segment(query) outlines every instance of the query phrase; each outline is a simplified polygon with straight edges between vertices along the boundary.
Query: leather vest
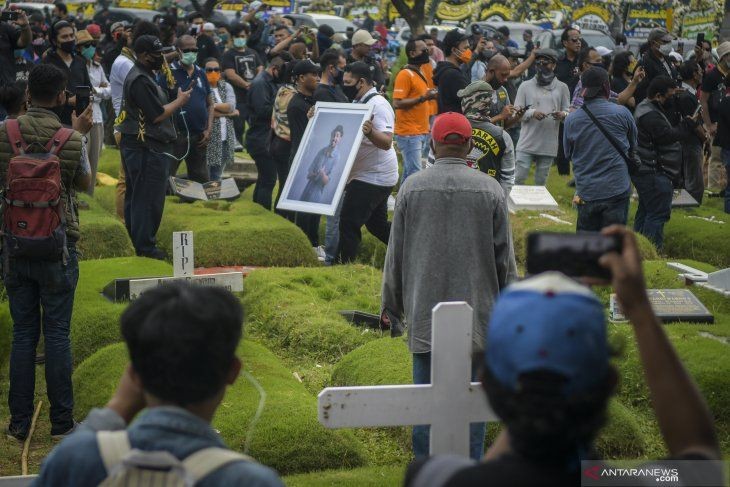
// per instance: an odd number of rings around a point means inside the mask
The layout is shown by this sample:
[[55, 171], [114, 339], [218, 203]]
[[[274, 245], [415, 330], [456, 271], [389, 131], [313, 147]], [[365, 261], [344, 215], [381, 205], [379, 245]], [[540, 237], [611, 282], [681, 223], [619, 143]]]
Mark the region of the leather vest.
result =
[[130, 135], [139, 135], [140, 140], [153, 139], [158, 142], [164, 144], [170, 143], [176, 139], [177, 135], [172, 117], [169, 117], [161, 122], [156, 124], [150, 120], [146, 120], [141, 107], [136, 106], [130, 96], [131, 85], [140, 77], [146, 77], [156, 88], [157, 94], [162, 105], [168, 104], [167, 94], [157, 83], [149, 71], [139, 65], [135, 64], [128, 74], [124, 82], [122, 102], [120, 114], [117, 120], [117, 127], [120, 133]]
[[[683, 164], [682, 147], [681, 143], [677, 141], [667, 144], [655, 144], [650, 135], [642, 129], [642, 123], [637, 123], [639, 131], [637, 153], [641, 159], [642, 167], [639, 172], [645, 172], [644, 169], [651, 171], [660, 171], [668, 176], [673, 180], [678, 180], [681, 176]], [[659, 113], [667, 125], [671, 126], [671, 124], [664, 114], [652, 101], [647, 98], [637, 106], [634, 114], [637, 122], [645, 115], [651, 112]]]
[[[74, 242], [80, 238], [78, 212], [76, 194], [73, 183], [74, 177], [81, 159], [82, 145], [81, 134], [74, 132], [68, 140], [58, 155], [61, 163], [62, 195], [65, 206], [67, 227], [66, 231], [69, 241]], [[24, 141], [29, 145], [28, 152], [45, 152], [44, 146], [61, 127], [61, 123], [56, 115], [51, 111], [40, 108], [30, 108], [26, 114], [18, 117], [21, 135]], [[10, 159], [14, 157], [5, 128], [0, 129], [0, 183], [4, 186]]]
[[491, 123], [483, 122], [471, 121], [472, 129], [472, 140], [474, 144], [474, 148], [467, 157], [470, 166], [477, 166], [483, 172], [491, 176], [499, 181], [501, 180], [501, 164], [505, 151], [506, 146], [503, 135], [504, 131], [503, 129]]

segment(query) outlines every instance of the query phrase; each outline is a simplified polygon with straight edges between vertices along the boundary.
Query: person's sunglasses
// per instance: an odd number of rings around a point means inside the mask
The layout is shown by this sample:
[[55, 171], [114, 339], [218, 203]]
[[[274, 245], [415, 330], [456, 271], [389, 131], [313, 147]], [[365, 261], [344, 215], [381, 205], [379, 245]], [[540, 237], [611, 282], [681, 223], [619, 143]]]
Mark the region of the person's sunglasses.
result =
[[569, 38], [568, 40], [571, 42], [579, 42], [583, 39], [579, 37], [575, 38]]
[[181, 52], [186, 53], [197, 53], [198, 51], [198, 49], [196, 48], [190, 48], [186, 49], [181, 49]]
[[205, 67], [205, 72], [209, 73], [210, 72], [220, 72], [220, 68]]

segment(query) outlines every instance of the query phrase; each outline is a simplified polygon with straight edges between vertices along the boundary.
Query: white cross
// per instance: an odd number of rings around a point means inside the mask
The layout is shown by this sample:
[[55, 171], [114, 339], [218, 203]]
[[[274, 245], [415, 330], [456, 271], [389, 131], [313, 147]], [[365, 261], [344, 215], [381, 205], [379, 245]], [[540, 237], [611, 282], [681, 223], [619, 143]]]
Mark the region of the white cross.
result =
[[471, 371], [473, 309], [465, 302], [439, 303], [433, 310], [432, 322], [431, 385], [397, 385], [325, 388], [318, 396], [318, 420], [327, 428], [390, 426], [430, 425], [430, 451], [431, 455], [448, 453], [469, 456], [469, 423], [499, 420], [488, 404], [481, 383], [470, 381]]

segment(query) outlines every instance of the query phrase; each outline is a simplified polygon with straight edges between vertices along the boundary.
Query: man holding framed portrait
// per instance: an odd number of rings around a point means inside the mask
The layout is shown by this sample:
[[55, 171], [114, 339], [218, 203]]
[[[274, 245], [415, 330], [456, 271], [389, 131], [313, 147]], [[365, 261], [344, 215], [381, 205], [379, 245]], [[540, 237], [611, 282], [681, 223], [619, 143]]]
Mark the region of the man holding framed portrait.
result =
[[374, 69], [364, 62], [355, 62], [345, 67], [343, 91], [353, 102], [372, 106], [372, 118], [364, 122], [362, 128], [363, 138], [356, 156], [345, 191], [340, 218], [340, 238], [338, 250], [338, 260], [343, 263], [349, 263], [355, 259], [362, 238], [360, 229], [364, 225], [376, 237], [387, 245], [390, 232], [390, 224], [387, 213], [387, 200], [398, 181], [398, 166], [396, 153], [392, 145], [395, 116], [390, 104], [383, 96], [378, 93], [374, 85]]

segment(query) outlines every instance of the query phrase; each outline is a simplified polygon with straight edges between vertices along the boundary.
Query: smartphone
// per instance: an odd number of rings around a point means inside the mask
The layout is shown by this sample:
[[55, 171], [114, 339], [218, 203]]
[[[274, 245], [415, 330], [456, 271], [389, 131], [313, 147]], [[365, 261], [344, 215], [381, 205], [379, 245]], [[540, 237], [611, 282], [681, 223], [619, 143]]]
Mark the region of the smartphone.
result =
[[19, 16], [19, 12], [18, 11], [10, 10], [5, 10], [7, 11], [3, 11], [0, 15], [0, 21], [14, 21], [18, 20]]
[[697, 116], [701, 111], [702, 109], [702, 105], [700, 104], [699, 103], [695, 110], [692, 116], [693, 117]]
[[704, 42], [705, 38], [705, 33], [703, 32], [701, 32], [697, 34], [696, 41], [696, 45], [700, 45]]
[[539, 40], [535, 42], [535, 48], [538, 49], [541, 47], [541, 43]]
[[600, 265], [598, 261], [601, 256], [609, 252], [615, 251], [619, 253], [622, 251], [622, 242], [619, 236], [606, 236], [596, 232], [585, 232], [573, 234], [567, 233], [541, 232], [528, 233], [527, 244], [527, 273], [532, 275], [547, 271], [559, 271], [571, 277], [594, 277], [608, 280], [612, 277], [610, 271]]
[[76, 116], [80, 116], [83, 112], [88, 106], [90, 102], [91, 92], [91, 88], [88, 86], [77, 86], [75, 92], [76, 100], [76, 104], [75, 108]]

